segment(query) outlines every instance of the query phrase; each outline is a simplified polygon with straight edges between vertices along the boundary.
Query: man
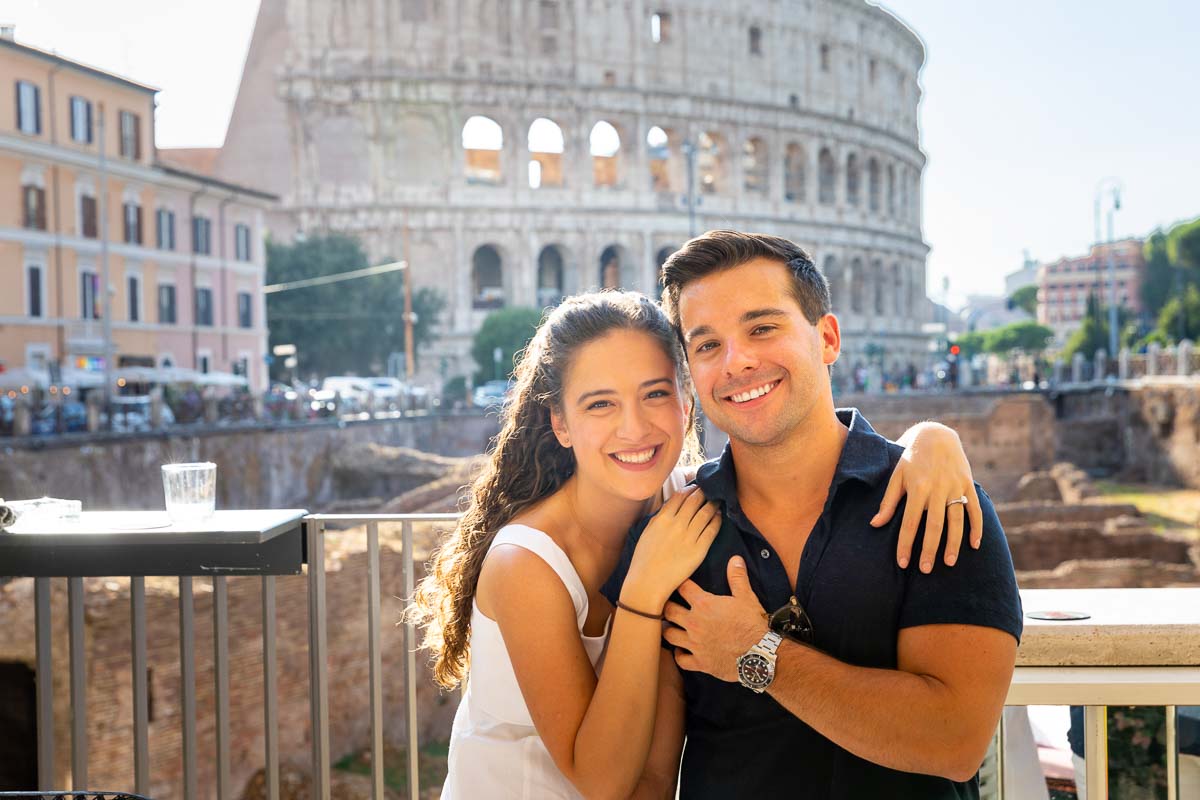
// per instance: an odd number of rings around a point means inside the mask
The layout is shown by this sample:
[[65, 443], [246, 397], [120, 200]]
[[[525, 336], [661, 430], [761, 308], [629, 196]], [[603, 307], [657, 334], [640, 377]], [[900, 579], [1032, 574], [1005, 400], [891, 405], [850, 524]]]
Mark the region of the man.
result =
[[[869, 525], [902, 449], [876, 434], [857, 410], [834, 410], [828, 370], [840, 354], [840, 332], [825, 280], [801, 248], [778, 237], [715, 230], [689, 242], [663, 265], [664, 305], [679, 332], [705, 416], [731, 437], [723, 457], [700, 468], [696, 481], [708, 498], [722, 503], [724, 524], [706, 559], [667, 607], [655, 747], [638, 795], [671, 797], [678, 773], [681, 798], [798, 797], [816, 799], [978, 798], [977, 772], [999, 719], [1014, 665], [1021, 624], [1020, 604], [1008, 547], [990, 501], [981, 489], [965, 500], [982, 506], [984, 530], [980, 549], [965, 552], [954, 568], [901, 569], [895, 562], [900, 512], [881, 530]], [[637, 527], [605, 592], [616, 598], [641, 526]]]

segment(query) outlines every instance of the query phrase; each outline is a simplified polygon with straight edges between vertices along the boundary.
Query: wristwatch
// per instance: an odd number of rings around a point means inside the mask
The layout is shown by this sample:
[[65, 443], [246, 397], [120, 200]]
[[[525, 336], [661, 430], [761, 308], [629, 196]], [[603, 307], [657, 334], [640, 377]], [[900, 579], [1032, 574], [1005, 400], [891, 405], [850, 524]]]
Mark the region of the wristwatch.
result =
[[762, 693], [770, 686], [775, 677], [776, 651], [782, 640], [779, 634], [769, 630], [763, 636], [761, 640], [738, 659], [737, 668], [739, 683], [757, 693]]

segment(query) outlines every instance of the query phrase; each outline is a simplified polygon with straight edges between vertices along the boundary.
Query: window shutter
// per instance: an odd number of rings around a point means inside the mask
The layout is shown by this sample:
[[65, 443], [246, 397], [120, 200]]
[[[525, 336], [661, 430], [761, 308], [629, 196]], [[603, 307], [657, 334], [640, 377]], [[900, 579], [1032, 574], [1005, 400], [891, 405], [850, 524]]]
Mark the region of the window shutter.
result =
[[40, 135], [42, 132], [41, 125], [40, 88], [35, 85], [33, 86], [34, 104], [34, 114], [35, 132]]
[[139, 245], [143, 243], [142, 225], [143, 219], [142, 208], [139, 204], [136, 208], [136, 218], [137, 230], [136, 241]]

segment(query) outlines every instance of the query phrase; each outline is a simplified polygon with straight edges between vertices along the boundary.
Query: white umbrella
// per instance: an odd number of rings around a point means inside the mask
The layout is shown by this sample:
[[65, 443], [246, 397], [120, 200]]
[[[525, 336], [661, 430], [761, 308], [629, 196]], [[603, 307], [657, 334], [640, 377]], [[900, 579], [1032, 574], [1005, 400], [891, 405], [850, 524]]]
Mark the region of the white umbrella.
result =
[[99, 371], [83, 370], [71, 367], [62, 368], [60, 384], [82, 388], [97, 388], [104, 386], [104, 373]]
[[22, 367], [7, 370], [0, 372], [0, 387], [11, 389], [19, 389], [23, 387], [38, 388], [46, 388], [49, 384], [49, 378], [48, 373]]
[[199, 383], [202, 374], [196, 371], [179, 367], [163, 367], [158, 370], [161, 375], [161, 381], [164, 383]]
[[124, 378], [127, 382], [138, 383], [159, 383], [163, 381], [164, 377], [162, 371], [152, 367], [136, 366], [119, 367], [115, 372], [115, 377], [119, 379]]
[[222, 386], [245, 386], [249, 383], [244, 376], [236, 375], [232, 373], [216, 371], [204, 373], [198, 375], [195, 382], [201, 385]]

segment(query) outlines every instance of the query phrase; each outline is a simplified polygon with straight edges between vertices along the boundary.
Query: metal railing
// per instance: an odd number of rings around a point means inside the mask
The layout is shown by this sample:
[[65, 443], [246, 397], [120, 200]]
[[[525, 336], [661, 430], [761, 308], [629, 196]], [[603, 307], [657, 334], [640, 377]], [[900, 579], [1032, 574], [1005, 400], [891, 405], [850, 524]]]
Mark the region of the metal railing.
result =
[[[304, 518], [307, 557], [309, 690], [312, 796], [329, 800], [331, 764], [325, 552], [326, 524], [365, 526], [366, 543], [369, 682], [369, 756], [372, 799], [384, 797], [384, 747], [379, 524], [398, 523], [401, 527], [402, 587], [406, 603], [415, 589], [413, 527], [417, 523], [454, 523], [458, 514], [396, 514], [346, 515], [314, 514]], [[1200, 665], [1160, 667], [1086, 667], [1018, 666], [1006, 701], [1008, 705], [1086, 705], [1085, 744], [1089, 800], [1108, 800], [1106, 706], [1151, 705], [1168, 707], [1168, 799], [1176, 800], [1174, 706], [1200, 704]], [[215, 763], [216, 797], [233, 798], [230, 771], [229, 618], [227, 577], [214, 576], [212, 614], [214, 659], [215, 754], [198, 754], [197, 729], [193, 577], [178, 578], [182, 780], [182, 797], [188, 800], [201, 796], [196, 770], [201, 761]], [[73, 788], [84, 789], [88, 782], [88, 718], [85, 688], [87, 669], [84, 645], [84, 578], [67, 578], [68, 604], [70, 723], [70, 758]], [[50, 793], [54, 783], [53, 666], [51, 656], [51, 578], [35, 578], [35, 590], [38, 789]], [[265, 798], [279, 800], [280, 778], [276, 592], [276, 576], [261, 576], [264, 752]], [[130, 580], [130, 605], [133, 718], [134, 793], [150, 793], [145, 578]], [[410, 800], [419, 798], [417, 695], [417, 631], [412, 623], [403, 623], [404, 693], [407, 736], [407, 793]], [[1005, 732], [1001, 724], [995, 758], [983, 770], [996, 785], [994, 797], [1007, 798], [1003, 784]]]

